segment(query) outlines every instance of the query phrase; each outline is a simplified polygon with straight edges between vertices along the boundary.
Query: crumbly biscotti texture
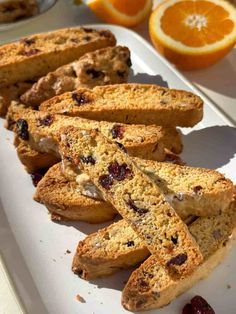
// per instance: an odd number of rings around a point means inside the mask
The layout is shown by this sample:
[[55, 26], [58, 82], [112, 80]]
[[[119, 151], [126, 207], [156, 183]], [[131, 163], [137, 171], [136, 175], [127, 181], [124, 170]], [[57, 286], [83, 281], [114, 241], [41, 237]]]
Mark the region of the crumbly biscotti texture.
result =
[[[144, 243], [137, 235], [133, 229], [129, 226], [125, 220], [122, 220], [117, 223], [115, 223], [108, 227], [100, 230], [88, 236], [83, 240], [79, 242], [73, 261], [72, 270], [82, 278], [85, 279], [94, 279], [98, 277], [106, 276], [116, 272], [120, 269], [128, 268], [130, 266], [134, 266], [138, 263], [143, 262], [150, 254]], [[212, 217], [196, 218], [194, 222], [190, 221], [189, 229], [191, 233], [196, 239], [199, 244], [205, 259], [218, 249], [222, 242], [231, 234], [236, 222], [236, 213], [231, 211], [230, 213], [223, 214], [223, 213], [216, 217]], [[143, 288], [138, 286], [135, 289]]]
[[39, 9], [38, 4], [36, 0], [1, 0], [0, 3], [0, 23], [8, 23], [16, 21], [16, 20], [32, 16], [37, 14]]
[[24, 81], [26, 82], [21, 82], [13, 84], [14, 85], [7, 86], [0, 88], [0, 117], [5, 117], [6, 114], [11, 103], [11, 101], [19, 101], [19, 99], [20, 95], [21, 95], [33, 85], [34, 81]]
[[198, 123], [203, 118], [203, 102], [201, 98], [190, 92], [165, 88], [156, 85], [134, 84], [118, 84], [120, 85], [98, 86], [91, 90], [87, 89], [81, 88], [73, 92], [69, 92], [51, 99], [45, 102], [40, 105], [40, 110], [56, 113], [63, 113], [72, 116], [79, 116], [84, 118], [102, 120], [115, 122], [139, 124], [153, 124], [165, 126], [172, 126], [191, 127]]
[[101, 200], [95, 200], [81, 194], [77, 187], [76, 181], [65, 178], [61, 172], [61, 164], [59, 163], [50, 168], [38, 184], [34, 195], [34, 199], [39, 202], [46, 205], [46, 206], [54, 219], [57, 215], [57, 220], [74, 220], [83, 221], [91, 223], [102, 223], [113, 219], [118, 212], [109, 204]]
[[236, 221], [235, 206], [234, 204], [233, 212], [213, 217], [202, 217], [196, 220], [189, 228], [191, 234], [195, 237], [198, 244], [204, 257], [203, 263], [188, 277], [174, 281], [159, 264], [157, 258], [154, 256], [149, 257], [140, 267], [133, 272], [122, 293], [122, 303], [125, 308], [131, 311], [137, 311], [155, 309], [159, 308], [167, 304], [184, 292], [192, 287], [195, 283], [204, 278], [220, 263], [232, 245], [235, 237], [235, 223]]
[[128, 224], [123, 219], [107, 227], [100, 230], [86, 237], [84, 240], [79, 242], [76, 253], [73, 260], [72, 271], [80, 276], [81, 278], [89, 280], [110, 275], [122, 269], [125, 269], [135, 265], [145, 260], [150, 254], [143, 242]]
[[96, 131], [91, 131], [83, 130], [72, 127], [68, 127], [60, 130], [61, 136], [60, 149], [61, 155], [70, 160], [75, 166], [79, 166], [83, 172], [89, 175], [96, 186], [101, 190], [103, 197], [113, 205], [128, 223], [137, 233], [141, 237], [151, 253], [158, 257], [159, 263], [174, 275], [186, 275], [192, 272], [202, 261], [202, 255], [197, 244], [188, 231], [187, 227], [173, 209], [164, 198], [160, 189], [148, 176], [141, 171], [127, 154], [111, 141]]
[[41, 78], [27, 91], [20, 98], [22, 103], [35, 107], [37, 107], [43, 102], [57, 95], [60, 95], [66, 92], [75, 90], [81, 87], [91, 88], [103, 85], [127, 83], [129, 72], [129, 66], [131, 65], [130, 56], [130, 50], [126, 47], [116, 46], [114, 47], [109, 47], [90, 52], [81, 57], [79, 60], [63, 66]]
[[19, 159], [24, 166], [26, 171], [29, 173], [33, 173], [38, 171], [42, 169], [46, 169], [59, 162], [61, 160], [57, 156], [52, 154], [39, 152], [33, 149], [23, 141], [16, 137], [14, 144], [16, 148], [17, 154]]
[[[161, 161], [165, 160], [165, 153], [164, 146], [166, 142], [168, 143], [170, 137], [176, 142], [175, 151], [178, 145], [180, 150], [182, 146], [181, 139], [181, 135], [175, 130], [165, 128], [157, 126], [133, 125], [129, 125], [113, 123], [101, 121], [100, 122], [91, 120], [84, 119], [77, 117], [69, 117], [62, 115], [58, 115], [50, 114], [29, 109], [13, 103], [9, 108], [6, 118], [7, 120], [6, 125], [9, 129], [13, 129], [19, 119], [27, 121], [27, 131], [29, 135], [27, 142], [32, 148], [41, 152], [46, 152], [57, 153], [57, 146], [56, 144], [58, 131], [61, 127], [71, 125], [77, 126], [86, 129], [98, 129], [106, 136], [114, 141], [118, 142], [124, 146], [130, 155], [137, 156], [141, 158], [150, 159]], [[14, 130], [20, 135], [20, 127]]]
[[0, 46], [0, 87], [31, 79], [37, 77], [43, 76], [49, 72], [54, 70], [63, 65], [71, 62], [79, 58], [87, 52], [92, 51], [110, 46], [114, 46], [116, 42], [114, 35], [109, 30], [98, 30], [80, 27], [76, 28], [70, 28], [62, 29], [46, 33], [32, 35], [22, 39], [19, 41]]

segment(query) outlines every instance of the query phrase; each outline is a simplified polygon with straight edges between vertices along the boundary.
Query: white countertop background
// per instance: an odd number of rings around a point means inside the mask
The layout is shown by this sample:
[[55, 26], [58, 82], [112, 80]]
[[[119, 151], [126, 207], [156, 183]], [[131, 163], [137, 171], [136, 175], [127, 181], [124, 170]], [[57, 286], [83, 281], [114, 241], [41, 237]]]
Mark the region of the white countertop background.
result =
[[[190, 81], [200, 88], [202, 92], [206, 94], [223, 112], [236, 126], [236, 46], [222, 61], [211, 67], [203, 70], [184, 72], [182, 72]], [[16, 38], [34, 33], [70, 26], [86, 24], [102, 23], [86, 6], [74, 6], [72, 0], [59, 0], [54, 7], [44, 14], [14, 29], [2, 32], [0, 32], [0, 43], [4, 43], [12, 40]], [[150, 42], [146, 21], [137, 27], [133, 29]]]

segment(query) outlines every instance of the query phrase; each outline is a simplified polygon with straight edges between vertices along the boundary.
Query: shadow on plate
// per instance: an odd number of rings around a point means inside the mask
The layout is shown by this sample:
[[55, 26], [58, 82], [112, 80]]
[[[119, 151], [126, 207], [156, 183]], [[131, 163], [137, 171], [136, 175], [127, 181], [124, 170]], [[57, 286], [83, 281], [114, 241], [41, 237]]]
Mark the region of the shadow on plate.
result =
[[218, 63], [204, 70], [195, 71], [191, 73], [192, 72], [185, 72], [184, 74], [192, 81], [220, 94], [233, 98], [236, 98], [236, 88], [234, 88], [235, 84], [236, 76], [236, 68], [233, 64], [234, 60], [236, 60], [236, 49], [233, 49], [228, 57], [223, 59]]
[[131, 70], [129, 78], [129, 82], [131, 83], [135, 83], [152, 84], [156, 84], [163, 87], [168, 87], [168, 83], [161, 77], [163, 76], [157, 75], [150, 75], [146, 73], [138, 73], [134, 74], [133, 70]]
[[228, 126], [215, 126], [193, 131], [188, 134], [183, 136], [184, 147], [184, 151], [181, 156], [186, 163], [190, 166], [201, 167], [207, 168], [214, 169], [221, 167], [227, 164], [234, 156], [236, 152], [236, 128]]

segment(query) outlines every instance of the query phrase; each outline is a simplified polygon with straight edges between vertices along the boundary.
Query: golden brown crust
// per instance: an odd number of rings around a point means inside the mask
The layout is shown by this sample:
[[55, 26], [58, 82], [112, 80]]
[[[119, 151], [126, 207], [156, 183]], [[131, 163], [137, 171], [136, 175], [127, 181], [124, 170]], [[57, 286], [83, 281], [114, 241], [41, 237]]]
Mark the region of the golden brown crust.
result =
[[201, 98], [189, 92], [165, 88], [155, 85], [133, 84], [122, 84], [118, 85], [113, 85], [96, 87], [92, 90], [80, 88], [74, 92], [69, 92], [51, 99], [45, 102], [40, 105], [40, 110], [55, 113], [65, 113], [71, 116], [79, 116], [84, 118], [104, 120], [114, 122], [140, 124], [144, 124], [148, 125], [153, 124], [172, 127], [177, 126], [188, 127], [192, 127], [202, 119], [203, 113], [203, 102]]
[[32, 35], [22, 39], [20, 41], [0, 46], [0, 86], [13, 84], [17, 82], [20, 82], [31, 79], [35, 77], [40, 77], [51, 71], [53, 71], [57, 68], [72, 61], [77, 59], [86, 53], [98, 49], [110, 46], [114, 46], [116, 42], [114, 35], [109, 30], [98, 30], [78, 27], [76, 28], [68, 28], [46, 33]]
[[71, 127], [68, 127], [61, 130], [61, 138], [60, 149], [62, 156], [69, 158], [75, 166], [79, 166], [83, 172], [89, 175], [94, 183], [101, 191], [105, 199], [111, 203], [119, 212], [128, 223], [138, 234], [143, 240], [152, 254], [157, 256], [159, 263], [174, 275], [180, 274], [185, 275], [192, 272], [202, 260], [202, 256], [198, 246], [195, 241], [190, 235], [186, 226], [172, 208], [165, 200], [159, 187], [133, 163], [131, 158], [116, 146], [116, 145], [96, 131], [86, 131]]

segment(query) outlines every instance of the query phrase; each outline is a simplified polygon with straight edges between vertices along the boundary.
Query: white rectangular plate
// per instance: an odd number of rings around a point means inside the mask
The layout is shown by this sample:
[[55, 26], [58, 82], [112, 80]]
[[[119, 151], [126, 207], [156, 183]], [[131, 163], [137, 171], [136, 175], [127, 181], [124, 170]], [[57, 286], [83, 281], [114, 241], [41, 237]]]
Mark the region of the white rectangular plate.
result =
[[[32, 200], [34, 189], [30, 177], [24, 170], [17, 157], [13, 144], [13, 134], [3, 128], [4, 122], [1, 118], [0, 123], [0, 249], [12, 278], [28, 313], [41, 314], [47, 313], [56, 314], [111, 314], [118, 314], [127, 313], [120, 304], [122, 288], [132, 270], [123, 271], [111, 277], [90, 282], [80, 279], [71, 272], [71, 263], [78, 241], [84, 238], [86, 234], [97, 230], [105, 225], [91, 225], [83, 223], [54, 223], [50, 221], [46, 208]], [[189, 165], [212, 168], [218, 168], [236, 183], [236, 160], [235, 156], [236, 146], [236, 130], [224, 116], [197, 90], [178, 72], [159, 55], [148, 43], [132, 31], [117, 26], [101, 25], [95, 25], [99, 28], [109, 28], [117, 38], [118, 44], [126, 45], [131, 49], [134, 74], [131, 75], [130, 81], [145, 83], [168, 84], [169, 87], [193, 91], [203, 97], [205, 102], [205, 112], [203, 121], [196, 127], [192, 129], [184, 129], [184, 152], [182, 157]], [[235, 271], [236, 248], [234, 248], [221, 266], [220, 266], [207, 278], [166, 307], [158, 311], [163, 314], [175, 314], [180, 313], [183, 306], [192, 296], [199, 294], [206, 298], [218, 313], [235, 314], [236, 279], [234, 275]], [[84, 298], [85, 303], [81, 303], [76, 300], [77, 293]], [[72, 254], [66, 254], [67, 250], [71, 250]], [[157, 311], [148, 311], [151, 314]]]

